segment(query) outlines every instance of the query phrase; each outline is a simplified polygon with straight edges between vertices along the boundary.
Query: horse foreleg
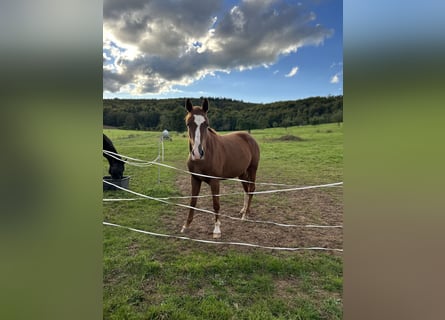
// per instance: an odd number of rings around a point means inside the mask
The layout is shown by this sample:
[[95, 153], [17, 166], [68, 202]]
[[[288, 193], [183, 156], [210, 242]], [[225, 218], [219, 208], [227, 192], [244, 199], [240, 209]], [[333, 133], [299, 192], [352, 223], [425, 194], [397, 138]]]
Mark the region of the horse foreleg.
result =
[[[192, 193], [192, 197], [190, 202], [190, 206], [192, 207], [196, 207], [197, 201], [197, 197], [199, 194], [202, 182], [194, 176], [192, 174], [191, 179]], [[193, 220], [194, 213], [194, 209], [190, 207], [187, 219], [183, 226], [181, 230], [181, 233], [185, 232]]]
[[220, 204], [219, 199], [219, 188], [219, 181], [217, 180], [211, 180], [209, 184], [210, 184], [211, 190], [212, 195], [214, 212], [216, 213], [215, 218], [215, 222], [213, 234], [213, 239], [217, 239], [221, 238], [221, 228], [220, 230], [221, 223], [219, 217]]

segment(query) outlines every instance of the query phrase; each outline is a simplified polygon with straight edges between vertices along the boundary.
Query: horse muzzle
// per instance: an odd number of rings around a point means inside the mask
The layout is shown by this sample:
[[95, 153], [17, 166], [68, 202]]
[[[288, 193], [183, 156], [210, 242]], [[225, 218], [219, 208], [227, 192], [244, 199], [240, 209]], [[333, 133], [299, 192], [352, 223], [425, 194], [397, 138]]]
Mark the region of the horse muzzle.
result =
[[[193, 160], [198, 160], [196, 159], [202, 160], [204, 157], [204, 149], [203, 149], [201, 144], [200, 144], [197, 149], [196, 147], [192, 149], [191, 154], [192, 161]], [[199, 155], [199, 159], [198, 157]]]

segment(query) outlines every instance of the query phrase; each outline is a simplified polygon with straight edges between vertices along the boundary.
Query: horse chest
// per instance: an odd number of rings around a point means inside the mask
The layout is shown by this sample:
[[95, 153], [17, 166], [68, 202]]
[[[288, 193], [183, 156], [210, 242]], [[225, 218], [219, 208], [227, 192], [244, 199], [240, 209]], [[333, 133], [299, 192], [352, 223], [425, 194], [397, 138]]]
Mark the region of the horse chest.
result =
[[209, 162], [203, 161], [197, 161], [189, 160], [187, 164], [188, 166], [189, 171], [194, 173], [219, 177], [222, 176], [223, 170], [223, 166], [221, 165], [210, 164]]

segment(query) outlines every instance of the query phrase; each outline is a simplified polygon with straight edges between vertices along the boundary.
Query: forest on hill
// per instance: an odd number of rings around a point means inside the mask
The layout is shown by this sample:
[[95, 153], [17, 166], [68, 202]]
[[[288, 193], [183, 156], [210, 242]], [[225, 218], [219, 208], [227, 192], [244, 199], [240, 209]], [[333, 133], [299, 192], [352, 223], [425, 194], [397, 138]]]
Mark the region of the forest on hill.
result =
[[[208, 115], [211, 127], [219, 131], [261, 129], [275, 127], [287, 127], [301, 125], [343, 122], [343, 95], [339, 96], [313, 97], [297, 100], [281, 101], [265, 104], [251, 103], [225, 98], [209, 98], [209, 108]], [[103, 125], [125, 129], [140, 130], [162, 130], [166, 129], [171, 131], [184, 132], [186, 128], [184, 123], [186, 98], [173, 98], [169, 99], [103, 99]], [[191, 99], [194, 105], [200, 105], [203, 97]]]

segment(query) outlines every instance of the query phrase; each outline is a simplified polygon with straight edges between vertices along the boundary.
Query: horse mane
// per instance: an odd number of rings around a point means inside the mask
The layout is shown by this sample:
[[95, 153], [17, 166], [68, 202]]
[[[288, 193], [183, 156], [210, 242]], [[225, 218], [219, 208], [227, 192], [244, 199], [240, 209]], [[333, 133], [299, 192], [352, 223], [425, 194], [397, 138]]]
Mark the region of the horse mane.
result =
[[105, 153], [103, 153], [103, 156], [108, 160], [113, 162], [120, 161], [114, 158], [115, 157], [120, 159], [122, 158], [118, 155], [117, 154], [118, 153], [111, 140], [104, 134], [103, 135], [103, 149], [110, 152], [117, 153], [113, 157]]

